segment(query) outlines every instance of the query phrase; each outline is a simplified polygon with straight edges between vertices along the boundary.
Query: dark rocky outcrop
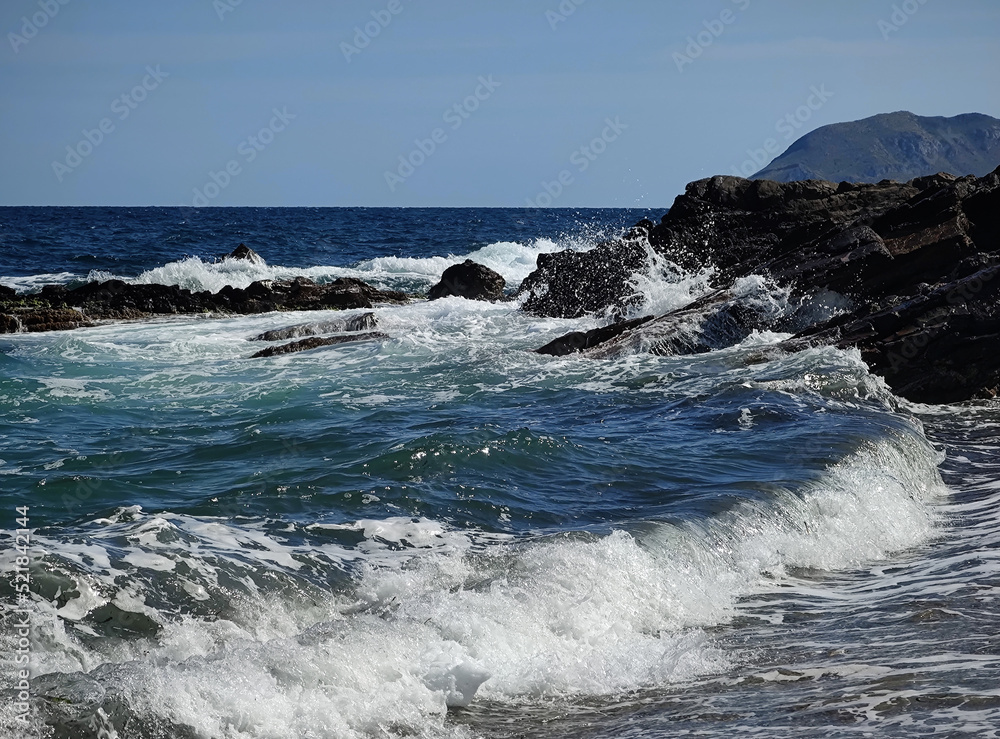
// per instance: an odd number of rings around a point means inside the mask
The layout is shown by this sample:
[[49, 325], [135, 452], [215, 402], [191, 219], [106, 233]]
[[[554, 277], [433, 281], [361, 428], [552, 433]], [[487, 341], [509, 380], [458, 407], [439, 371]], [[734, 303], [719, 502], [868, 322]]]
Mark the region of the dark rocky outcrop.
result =
[[28, 333], [70, 329], [93, 325], [78, 311], [68, 308], [60, 308], [38, 307], [24, 312], [12, 311], [8, 314], [0, 312], [0, 333]]
[[243, 289], [227, 286], [216, 293], [192, 291], [175, 286], [132, 284], [117, 280], [90, 283], [68, 290], [62, 286], [46, 286], [40, 293], [0, 298], [0, 332], [63, 330], [91, 325], [94, 321], [140, 319], [156, 316], [207, 313], [236, 314], [255, 314], [274, 311], [372, 308], [377, 303], [405, 303], [409, 298], [401, 292], [380, 290], [357, 279], [342, 278], [330, 283], [318, 284], [304, 276], [292, 280], [255, 282]]
[[431, 288], [428, 294], [430, 300], [453, 296], [476, 300], [497, 302], [502, 300], [506, 281], [500, 274], [485, 266], [468, 259], [462, 263], [448, 267], [444, 272], [440, 281]]
[[316, 335], [369, 330], [374, 328], [379, 324], [375, 313], [368, 312], [362, 314], [329, 321], [298, 324], [280, 329], [276, 329], [264, 332], [249, 340], [255, 341], [276, 341]]
[[779, 346], [791, 351], [819, 344], [832, 344], [842, 347], [857, 347], [873, 372], [884, 377], [897, 394], [922, 402], [945, 403], [977, 398], [994, 398], [1000, 394], [1000, 267], [993, 266], [956, 280], [948, 280], [933, 285], [919, 284], [917, 294], [891, 301], [892, 305], [876, 312], [852, 311], [820, 325], [811, 327]]
[[369, 332], [325, 337], [312, 337], [281, 345], [269, 347], [254, 354], [250, 358], [263, 358], [309, 350], [326, 346], [364, 341], [389, 339], [389, 335], [379, 332]]
[[654, 316], [646, 316], [640, 318], [620, 321], [584, 332], [572, 332], [556, 339], [537, 350], [538, 353], [556, 356], [563, 356], [584, 351], [606, 343], [645, 323], [653, 320]]
[[746, 338], [755, 330], [779, 329], [785, 322], [780, 303], [765, 292], [761, 295], [748, 295], [745, 290], [720, 289], [712, 291], [682, 308], [658, 317], [650, 316], [621, 321], [583, 333], [575, 332], [559, 338], [538, 349], [538, 353], [556, 355], [583, 352], [591, 358], [612, 358], [643, 351], [666, 355], [697, 354], [734, 345]]
[[263, 258], [252, 249], [248, 247], [245, 244], [241, 243], [225, 258], [247, 261], [255, 264], [262, 265], [266, 264]]
[[574, 318], [589, 314], [607, 314], [620, 316], [639, 302], [639, 296], [631, 284], [633, 276], [648, 269], [650, 256], [647, 235], [654, 225], [648, 221], [642, 221], [620, 242], [603, 243], [586, 252], [568, 250], [537, 255], [537, 269], [523, 280], [516, 297], [522, 298], [522, 310], [533, 314], [561, 318]]
[[[698, 352], [738, 342], [756, 328], [796, 332], [781, 348], [791, 350], [822, 343], [859, 348], [866, 361], [900, 395], [921, 402], [948, 402], [1000, 394], [1000, 256], [1000, 169], [980, 178], [937, 174], [902, 183], [854, 184], [816, 181], [781, 183], [720, 176], [691, 183], [658, 225], [646, 229], [651, 250], [690, 269], [713, 267], [712, 290], [681, 309], [646, 320], [621, 323], [585, 335], [571, 334], [539, 350], [554, 355], [578, 350], [591, 357], [604, 357], [639, 349], [679, 354]], [[579, 293], [590, 288], [597, 265], [618, 261], [629, 269], [635, 264], [636, 242], [631, 238], [605, 246], [598, 258], [561, 261], [559, 274], [552, 275], [551, 263], [544, 264], [525, 282], [549, 280], [560, 289], [548, 291], [547, 315], [574, 315], [580, 309]], [[590, 312], [621, 311], [628, 288], [604, 291], [601, 303], [590, 303]], [[748, 283], [772, 296], [747, 293]]]

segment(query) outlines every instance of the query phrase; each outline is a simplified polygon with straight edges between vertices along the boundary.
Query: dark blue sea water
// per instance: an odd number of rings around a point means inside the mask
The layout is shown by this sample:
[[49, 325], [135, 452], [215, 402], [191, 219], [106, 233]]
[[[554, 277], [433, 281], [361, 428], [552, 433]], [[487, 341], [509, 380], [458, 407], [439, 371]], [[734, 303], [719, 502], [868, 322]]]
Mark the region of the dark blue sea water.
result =
[[[529, 351], [568, 331], [595, 327], [601, 317], [568, 320], [528, 317], [511, 305], [450, 299], [374, 309], [388, 339], [253, 360], [263, 330], [335, 318], [336, 312], [176, 317], [52, 333], [0, 335], [0, 472], [4, 626], [0, 729], [12, 736], [226, 737], [899, 736], [995, 736], [1000, 720], [998, 408], [989, 402], [950, 407], [915, 406], [895, 397], [853, 352], [824, 348], [782, 357], [760, 351], [783, 336], [757, 333], [737, 346], [691, 357], [636, 354], [613, 360], [546, 357]], [[625, 210], [0, 208], [0, 283], [24, 291], [109, 277], [211, 290], [303, 274], [321, 282], [351, 275], [384, 287], [423, 293], [449, 265], [470, 257], [502, 273], [512, 292], [544, 251], [587, 248], [653, 213]], [[645, 313], [678, 307], [707, 289], [708, 272], [688, 275], [659, 261], [634, 279]], [[25, 725], [16, 689], [17, 618], [30, 611], [31, 700]], [[30, 533], [30, 597], [18, 603], [15, 528], [26, 507]], [[744, 286], [780, 312], [787, 298], [763, 280]], [[242, 241], [265, 258], [265, 265], [221, 259]]]

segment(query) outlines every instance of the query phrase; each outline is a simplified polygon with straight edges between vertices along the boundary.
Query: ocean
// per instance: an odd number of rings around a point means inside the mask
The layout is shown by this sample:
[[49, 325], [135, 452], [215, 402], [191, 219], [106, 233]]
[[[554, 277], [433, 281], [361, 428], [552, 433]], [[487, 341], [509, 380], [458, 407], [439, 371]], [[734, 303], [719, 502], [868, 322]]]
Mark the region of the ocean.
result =
[[[262, 331], [337, 317], [337, 312], [167, 317], [50, 333], [0, 335], [0, 601], [3, 609], [0, 736], [259, 739], [311, 737], [843, 737], [998, 736], [1000, 721], [1000, 405], [989, 400], [953, 406], [916, 405], [896, 396], [853, 352], [822, 347], [783, 357], [761, 351], [786, 335], [758, 332], [736, 345], [692, 356], [631, 355], [611, 360], [542, 356], [530, 351], [567, 332], [598, 327], [602, 318], [556, 319], [526, 316], [515, 304], [446, 299], [374, 308], [384, 339], [254, 360]], [[111, 278], [212, 290], [305, 274], [320, 283], [346, 276], [413, 293], [425, 293], [448, 266], [470, 258], [503, 274], [512, 292], [544, 252], [588, 248], [659, 211], [554, 209], [0, 208], [0, 283], [22, 292]], [[710, 269], [691, 274], [659, 261], [633, 282], [644, 313], [678, 308], [709, 289]], [[257, 251], [267, 264], [221, 259], [241, 242]], [[783, 310], [785, 296], [762, 281], [755, 297]], [[30, 688], [18, 689], [21, 654], [30, 657]]]

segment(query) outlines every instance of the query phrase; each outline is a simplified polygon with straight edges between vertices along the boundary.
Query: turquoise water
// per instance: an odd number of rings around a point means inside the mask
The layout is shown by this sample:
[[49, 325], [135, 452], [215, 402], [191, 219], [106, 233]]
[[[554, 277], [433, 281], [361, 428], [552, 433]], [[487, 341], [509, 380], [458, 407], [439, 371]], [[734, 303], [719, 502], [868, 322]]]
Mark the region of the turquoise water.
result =
[[[988, 737], [1000, 715], [997, 675], [995, 408], [988, 404], [963, 408], [915, 407], [895, 397], [852, 352], [823, 348], [764, 361], [760, 349], [782, 336], [757, 333], [739, 345], [689, 358], [636, 354], [611, 361], [544, 357], [529, 351], [566, 332], [597, 326], [600, 319], [529, 318], [511, 305], [450, 299], [374, 309], [388, 339], [253, 360], [263, 330], [336, 317], [337, 312], [174, 318], [45, 334], [0, 336], [0, 482], [11, 532], [17, 507], [28, 506], [31, 524], [32, 697], [28, 728], [5, 700], [0, 725], [25, 735], [255, 737], [507, 736], [840, 735], [918, 736], [963, 731]], [[4, 209], [2, 283], [24, 290], [109, 276], [211, 289], [303, 273], [321, 281], [354, 275], [389, 288], [426, 290], [447, 266], [469, 256], [499, 270], [515, 288], [542, 251], [587, 247], [646, 214], [620, 211], [485, 211]], [[706, 289], [706, 274], [683, 275], [657, 264], [635, 283], [648, 311], [680, 306]], [[261, 252], [268, 265], [215, 261], [239, 240]], [[0, 584], [9, 623], [17, 599], [7, 577]], [[763, 284], [761, 296], [781, 310], [783, 295]], [[0, 555], [6, 574], [16, 569], [12, 545]]]

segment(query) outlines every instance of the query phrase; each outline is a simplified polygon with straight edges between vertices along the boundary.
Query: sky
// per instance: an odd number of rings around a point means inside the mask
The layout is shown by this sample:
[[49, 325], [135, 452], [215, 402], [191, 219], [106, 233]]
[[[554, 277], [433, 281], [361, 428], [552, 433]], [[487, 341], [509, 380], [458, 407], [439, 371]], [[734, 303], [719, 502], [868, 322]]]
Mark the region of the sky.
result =
[[459, 0], [174, 0], [163, 2], [105, 0], [4, 0], [0, 12], [0, 205], [100, 205], [604, 207], [667, 208], [688, 182], [716, 174], [752, 174], [804, 133], [820, 126], [898, 110], [946, 116], [975, 111], [1000, 118], [1000, 2], [993, 0]]

